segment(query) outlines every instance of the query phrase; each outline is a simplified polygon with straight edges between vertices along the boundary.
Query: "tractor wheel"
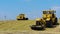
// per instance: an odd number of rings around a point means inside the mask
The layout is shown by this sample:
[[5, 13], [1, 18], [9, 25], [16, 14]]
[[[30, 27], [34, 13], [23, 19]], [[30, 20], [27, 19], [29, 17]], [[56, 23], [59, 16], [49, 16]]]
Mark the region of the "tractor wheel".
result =
[[19, 20], [21, 19], [16, 19]]
[[52, 27], [53, 26], [52, 21], [46, 21], [46, 27]]
[[33, 30], [45, 30], [45, 27], [40, 25], [32, 25], [31, 28]]
[[55, 21], [53, 25], [57, 25], [58, 23], [57, 24], [58, 19], [56, 17], [55, 20], [53, 21]]
[[28, 20], [28, 18], [25, 18], [25, 20]]

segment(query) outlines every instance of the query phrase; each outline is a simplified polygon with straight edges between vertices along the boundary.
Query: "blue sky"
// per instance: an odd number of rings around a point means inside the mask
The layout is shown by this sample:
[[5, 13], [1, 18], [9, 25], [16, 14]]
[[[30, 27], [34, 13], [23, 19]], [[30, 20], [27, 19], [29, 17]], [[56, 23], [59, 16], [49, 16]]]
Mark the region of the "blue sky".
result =
[[26, 17], [30, 18], [28, 19], [33, 19], [42, 17], [42, 11], [45, 10], [53, 9], [57, 11], [57, 14], [56, 12], [58, 19], [60, 17], [59, 13], [60, 15], [60, 0], [0, 0], [0, 20], [4, 20], [5, 19], [4, 15], [5, 17], [6, 15], [6, 19], [10, 20], [11, 19], [16, 19], [16, 16], [22, 13], [26, 14]]

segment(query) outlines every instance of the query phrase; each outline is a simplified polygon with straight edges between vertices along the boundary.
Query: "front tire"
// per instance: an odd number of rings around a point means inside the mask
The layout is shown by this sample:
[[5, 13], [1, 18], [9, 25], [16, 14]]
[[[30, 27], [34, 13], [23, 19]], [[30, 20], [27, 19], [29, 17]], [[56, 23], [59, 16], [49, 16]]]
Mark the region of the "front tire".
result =
[[52, 21], [46, 21], [46, 27], [52, 27], [53, 26]]

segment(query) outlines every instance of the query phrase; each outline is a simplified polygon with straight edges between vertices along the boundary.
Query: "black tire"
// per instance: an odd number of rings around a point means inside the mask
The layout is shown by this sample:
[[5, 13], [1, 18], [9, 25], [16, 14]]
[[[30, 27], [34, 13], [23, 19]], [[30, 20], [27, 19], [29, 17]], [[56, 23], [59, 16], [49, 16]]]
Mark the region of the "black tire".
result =
[[25, 18], [25, 20], [28, 20], [28, 18]]
[[24, 18], [22, 19], [16, 19], [19, 20], [26, 20]]
[[16, 19], [19, 20], [21, 19]]
[[[45, 28], [43, 26], [39, 27], [37, 27], [38, 25], [32, 25], [31, 28], [33, 30], [45, 30]], [[41, 25], [39, 25], [39, 26], [40, 26]]]
[[53, 25], [52, 21], [46, 21], [46, 27], [52, 27]]
[[55, 20], [53, 21], [55, 21], [53, 25], [57, 25], [58, 23], [57, 24], [58, 20], [56, 17]]

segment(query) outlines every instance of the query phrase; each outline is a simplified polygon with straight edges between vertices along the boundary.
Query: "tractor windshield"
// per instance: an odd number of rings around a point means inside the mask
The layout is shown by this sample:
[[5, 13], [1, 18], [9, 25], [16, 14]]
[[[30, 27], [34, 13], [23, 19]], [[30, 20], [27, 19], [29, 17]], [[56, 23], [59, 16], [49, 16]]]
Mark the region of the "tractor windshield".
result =
[[43, 14], [52, 14], [56, 13], [56, 11], [43, 11]]
[[48, 12], [44, 11], [43, 10], [43, 14], [46, 14]]
[[54, 11], [47, 11], [46, 15], [47, 14], [54, 14]]
[[47, 11], [43, 11], [43, 14], [51, 14], [51, 12]]
[[57, 12], [55, 11], [49, 11], [48, 10], [49, 14], [53, 14]]

